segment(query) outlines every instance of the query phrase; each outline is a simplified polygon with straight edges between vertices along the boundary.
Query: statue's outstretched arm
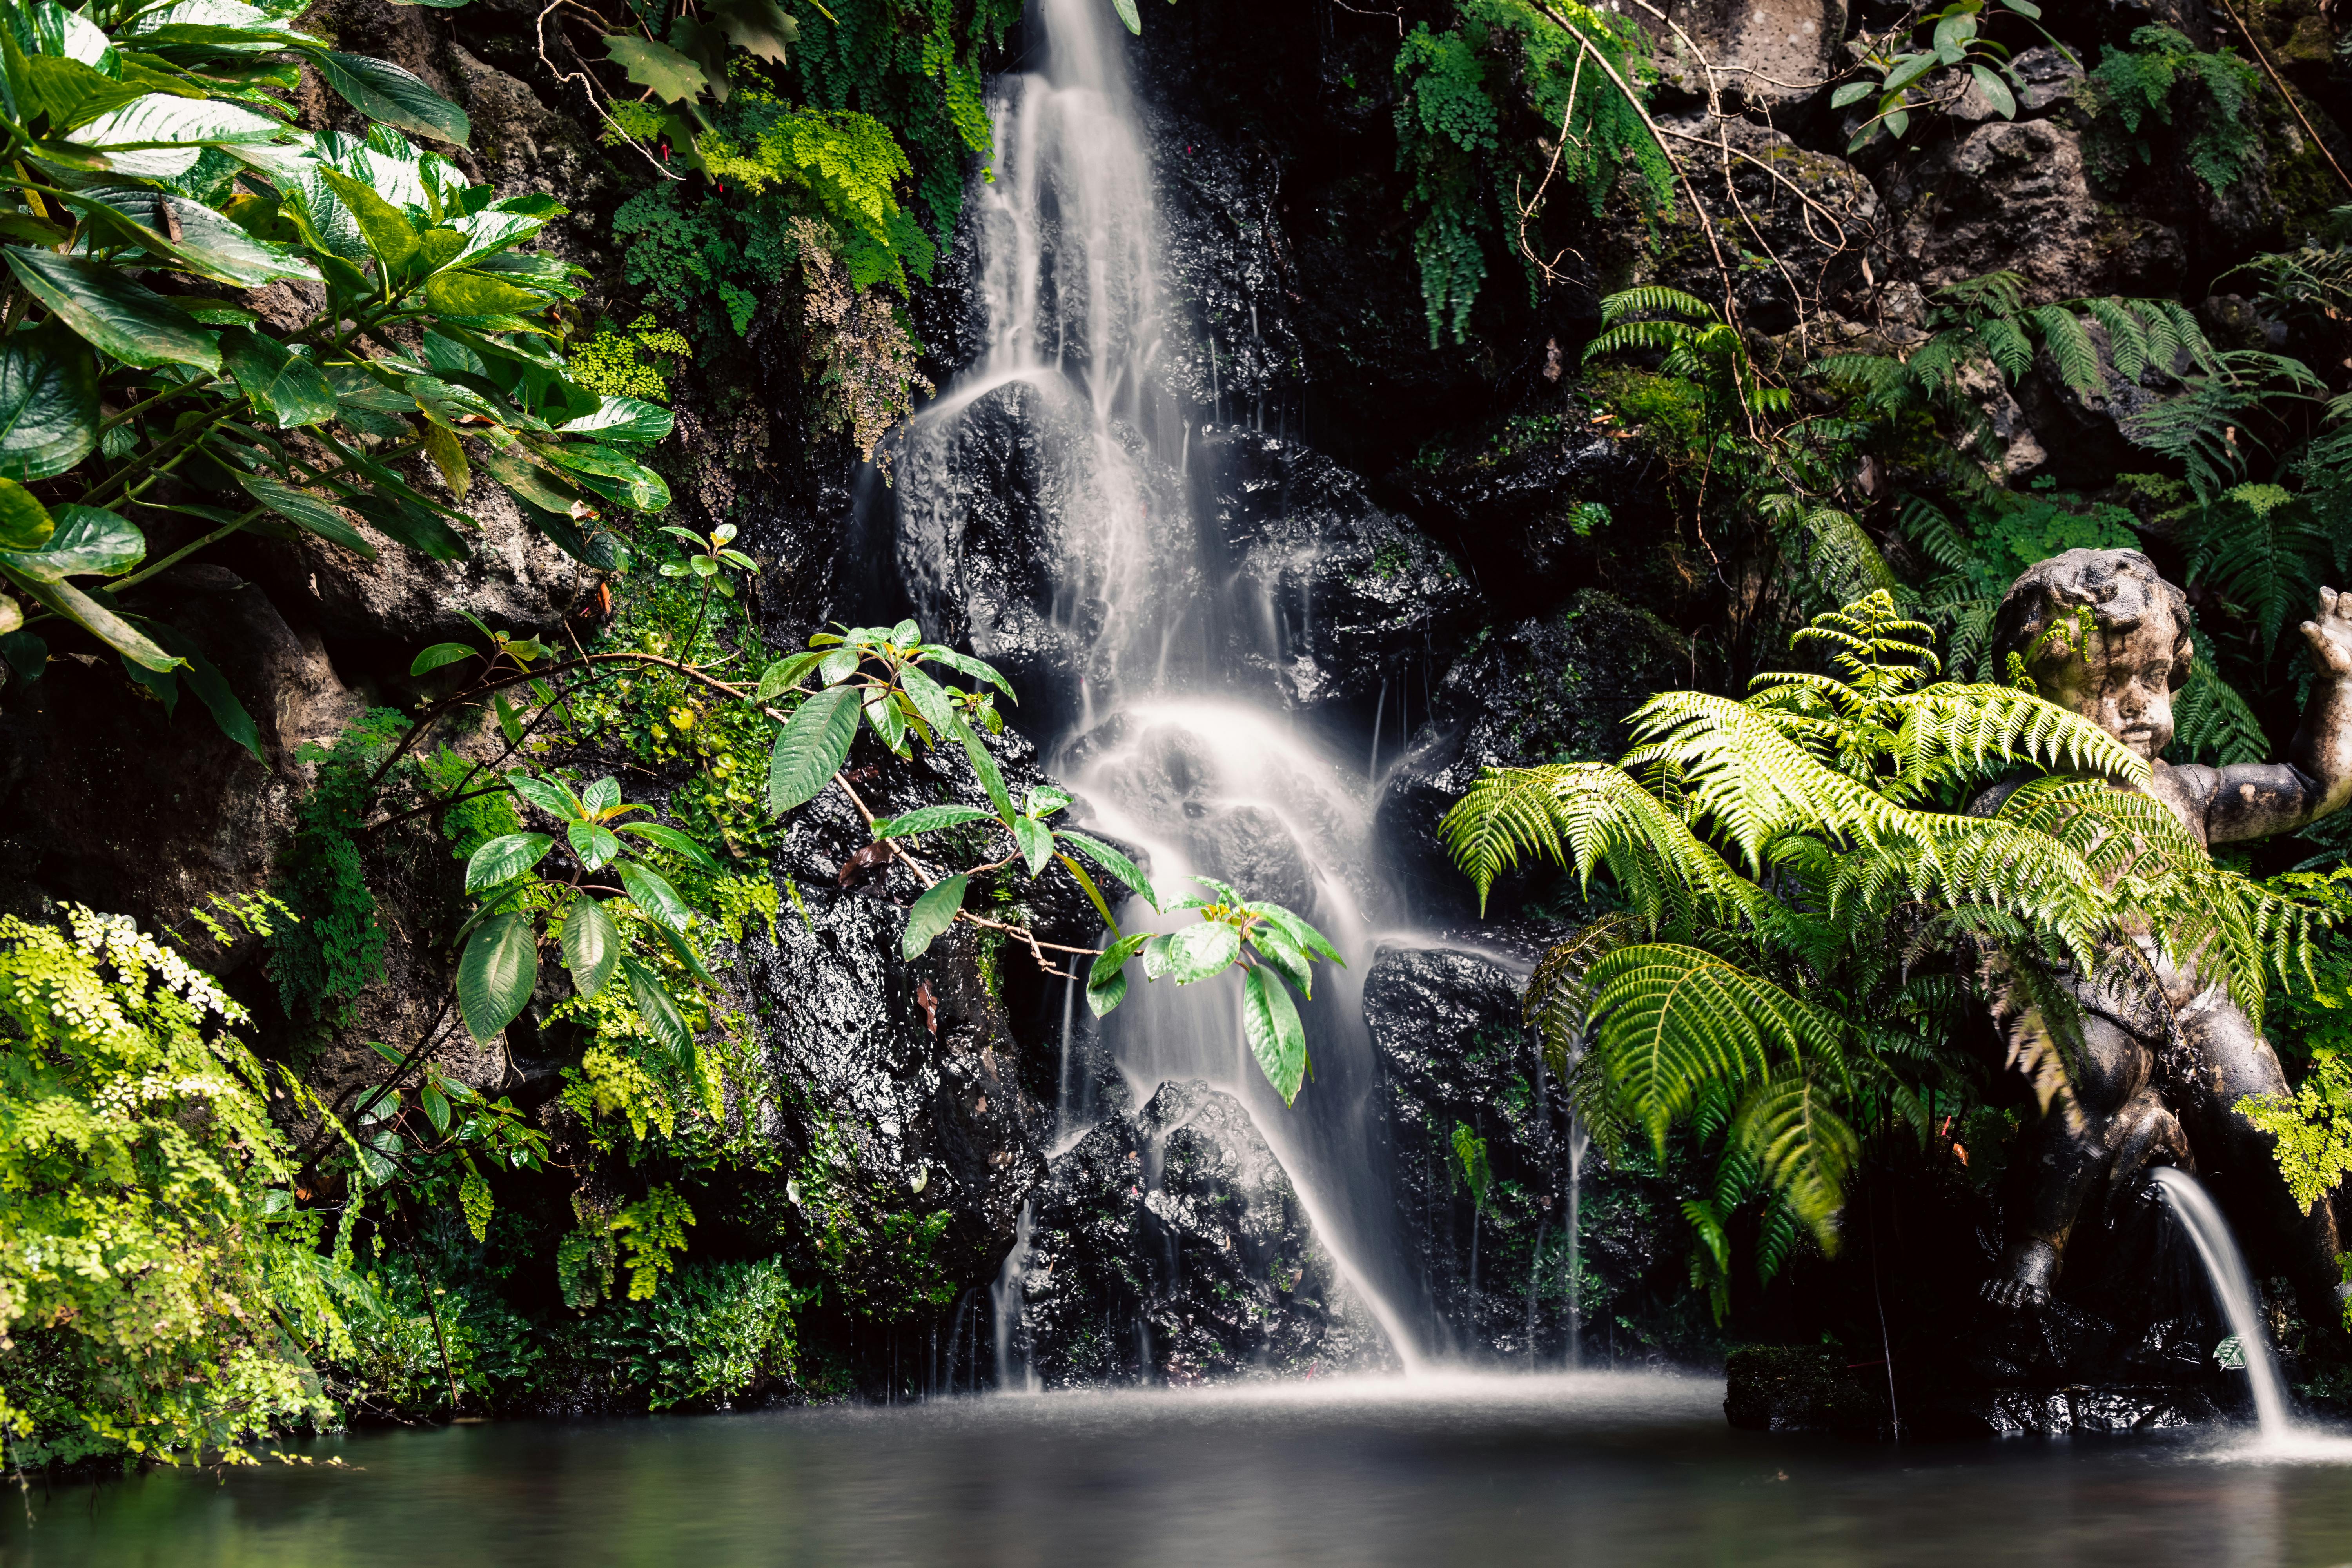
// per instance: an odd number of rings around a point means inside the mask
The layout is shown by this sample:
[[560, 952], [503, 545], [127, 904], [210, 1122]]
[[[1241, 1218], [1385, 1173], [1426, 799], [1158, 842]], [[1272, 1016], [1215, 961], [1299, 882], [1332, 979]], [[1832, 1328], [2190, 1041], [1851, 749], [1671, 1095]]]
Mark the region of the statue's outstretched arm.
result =
[[2207, 841], [2216, 843], [2258, 837], [2292, 830], [2339, 809], [2352, 799], [2352, 594], [2322, 588], [2322, 604], [2315, 619], [2302, 623], [2301, 631], [2310, 646], [2316, 679], [2286, 763], [2239, 764], [2219, 770], [2206, 800]]

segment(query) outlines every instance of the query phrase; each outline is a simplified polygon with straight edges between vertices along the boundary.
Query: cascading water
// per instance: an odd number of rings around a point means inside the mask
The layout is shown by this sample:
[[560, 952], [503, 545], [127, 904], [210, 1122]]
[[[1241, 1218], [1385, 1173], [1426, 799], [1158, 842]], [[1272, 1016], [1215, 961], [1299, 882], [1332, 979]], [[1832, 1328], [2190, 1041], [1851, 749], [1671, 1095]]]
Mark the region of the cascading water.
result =
[[2266, 1444], [2285, 1444], [2296, 1432], [2248, 1271], [2221, 1212], [2194, 1178], [2174, 1168], [2158, 1167], [2149, 1172], [2152, 1182], [2191, 1239], [2242, 1352], [2252, 1390], [2261, 1433]]
[[[1070, 723], [1049, 754], [1053, 772], [1075, 784], [1102, 829], [1148, 848], [1157, 887], [1179, 890], [1197, 869], [1294, 908], [1328, 932], [1349, 963], [1324, 968], [1307, 1015], [1314, 1076], [1296, 1109], [1283, 1107], [1246, 1056], [1234, 976], [1185, 988], [1143, 984], [1107, 1023], [1106, 1040], [1139, 1104], [1167, 1079], [1202, 1079], [1239, 1097], [1286, 1172], [1318, 1235], [1409, 1368], [1419, 1361], [1417, 1339], [1390, 1304], [1403, 1285], [1383, 1174], [1368, 1167], [1375, 1080], [1360, 991], [1385, 891], [1370, 879], [1373, 801], [1360, 761], [1345, 765], [1298, 732], [1272, 692], [1242, 690], [1217, 651], [1240, 638], [1279, 641], [1280, 626], [1263, 603], [1236, 603], [1210, 563], [1187, 473], [1210, 444], [1194, 445], [1195, 419], [1154, 374], [1173, 323], [1164, 314], [1152, 174], [1139, 134], [1112, 9], [1098, 0], [1039, 0], [1047, 45], [1045, 68], [1006, 80], [995, 103], [998, 173], [975, 198], [987, 348], [979, 363], [914, 421], [899, 465], [897, 546], [901, 576], [923, 614], [953, 601], [973, 496], [964, 479], [991, 424], [1018, 427], [1017, 447], [1052, 502], [1038, 509], [1052, 579], [1050, 625], [967, 626], [983, 656], [992, 637], [1042, 646], [1077, 671]], [[1065, 1072], [1065, 1120], [1084, 1107]]]

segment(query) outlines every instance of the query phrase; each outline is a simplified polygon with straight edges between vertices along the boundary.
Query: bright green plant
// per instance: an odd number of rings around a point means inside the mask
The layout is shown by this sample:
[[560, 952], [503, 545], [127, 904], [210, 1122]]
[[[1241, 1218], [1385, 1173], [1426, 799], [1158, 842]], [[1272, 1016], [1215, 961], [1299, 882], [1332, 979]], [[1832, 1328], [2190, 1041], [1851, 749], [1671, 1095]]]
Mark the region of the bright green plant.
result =
[[[2137, 953], [2125, 934], [2147, 932], [2176, 962], [2202, 969], [2258, 1019], [2268, 982], [2303, 969], [2311, 919], [2307, 909], [2216, 866], [2164, 806], [2141, 792], [2147, 765], [2087, 721], [2013, 687], [1940, 681], [1925, 626], [1901, 618], [1882, 593], [1815, 620], [1797, 639], [1826, 648], [1835, 673], [1762, 675], [1744, 702], [1694, 690], [1656, 695], [1631, 719], [1636, 747], [1620, 763], [1488, 770], [1443, 823], [1452, 854], [1482, 891], [1524, 855], [1550, 859], [1603, 885], [1621, 911], [1547, 956], [1528, 989], [1528, 1013], [1571, 1081], [1579, 1110], [1604, 1141], [1643, 1132], [1659, 1151], [1677, 1127], [1721, 1142], [1722, 1161], [1753, 1160], [1757, 1187], [1786, 1202], [1825, 1251], [1837, 1245], [1836, 1218], [1869, 1127], [1905, 1127], [1924, 1139], [1930, 1116], [1965, 1110], [1969, 1076], [1950, 1047], [1962, 998], [1982, 988], [2008, 1025], [2012, 1054], [2048, 1101], [2069, 1093], [2080, 1021], [2049, 976], [2062, 967], [2132, 984], [2113, 952]], [[1958, 809], [1979, 785], [2034, 766], [2066, 769], [2022, 783], [1982, 817]]]
[[[1864, 68], [1875, 79], [1859, 79], [1837, 88], [1830, 102], [1835, 110], [1874, 97], [1874, 111], [1851, 138], [1849, 154], [1882, 134], [1899, 140], [1907, 132], [1913, 113], [1948, 110], [1973, 85], [1997, 114], [2014, 120], [2017, 105], [2013, 90], [2024, 88], [2009, 65], [2012, 49], [1986, 35], [1984, 28], [2006, 11], [2026, 20], [2071, 61], [2073, 55], [2039, 24], [2041, 9], [2028, 0], [1998, 0], [1999, 11], [1981, 0], [1957, 0], [1937, 11], [1906, 19], [1894, 32], [1874, 39], [1864, 36]], [[1923, 46], [1916, 34], [1922, 27], [1933, 29]]]
[[63, 930], [0, 916], [0, 1426], [13, 1464], [35, 1466], [113, 1453], [165, 1461], [250, 1461], [245, 1445], [280, 1423], [331, 1417], [303, 1357], [323, 1347], [348, 1344], [331, 1293], [317, 1212], [296, 1205], [294, 1152], [268, 1112], [273, 1093], [315, 1110], [297, 1079], [266, 1068], [230, 1031], [247, 1016], [216, 984], [124, 919], [68, 906]]
[[2154, 158], [2148, 130], [2156, 124], [2175, 129], [2177, 110], [2186, 108], [2186, 119], [2177, 126], [2191, 172], [2216, 195], [2229, 190], [2262, 163], [2262, 132], [2253, 104], [2263, 84], [2259, 68], [2231, 52], [2204, 53], [2179, 31], [2159, 25], [2135, 28], [2126, 49], [2108, 45], [2083, 84], [2082, 100], [2094, 118], [2091, 148], [2110, 181], [2127, 178], [2134, 162], [2147, 166]]
[[[396, 66], [341, 53], [284, 24], [287, 8], [214, 7], [200, 23], [122, 0], [78, 14], [36, 0], [11, 12], [0, 76], [0, 164], [15, 174], [0, 202], [9, 298], [0, 345], [0, 579], [7, 658], [22, 677], [37, 677], [53, 635], [92, 637], [167, 700], [184, 679], [232, 738], [256, 744], [244, 707], [180, 631], [154, 618], [139, 589], [165, 568], [237, 532], [312, 536], [366, 557], [377, 552], [349, 514], [404, 546], [446, 561], [468, 555], [462, 503], [478, 468], [511, 490], [532, 522], [566, 552], [599, 567], [618, 563], [604, 519], [608, 510], [659, 510], [667, 490], [632, 454], [669, 429], [668, 414], [635, 399], [604, 397], [575, 383], [546, 342], [550, 310], [578, 295], [571, 267], [521, 249], [561, 207], [542, 195], [501, 199], [402, 132], [462, 145], [470, 132], [465, 114]], [[300, 132], [289, 123], [301, 62], [377, 125], [363, 137]], [[291, 331], [275, 328], [238, 296], [285, 281], [318, 287], [322, 305]], [[393, 466], [410, 452], [428, 458], [446, 484], [446, 500], [410, 484]], [[140, 516], [196, 536], [151, 563]]]

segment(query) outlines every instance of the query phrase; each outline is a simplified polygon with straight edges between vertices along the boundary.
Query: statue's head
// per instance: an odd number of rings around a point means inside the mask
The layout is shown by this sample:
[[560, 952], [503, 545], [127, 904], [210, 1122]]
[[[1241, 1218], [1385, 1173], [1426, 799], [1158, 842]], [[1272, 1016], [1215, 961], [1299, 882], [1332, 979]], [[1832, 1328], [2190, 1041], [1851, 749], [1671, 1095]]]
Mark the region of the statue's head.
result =
[[2187, 599], [2181, 589], [2163, 580], [2147, 556], [2137, 551], [2074, 549], [2032, 566], [2012, 584], [1998, 610], [1992, 652], [2006, 668], [2010, 654], [2021, 659], [2043, 697], [2094, 721], [2145, 759], [2155, 761], [2174, 736], [2171, 695], [2188, 679], [2193, 653]]

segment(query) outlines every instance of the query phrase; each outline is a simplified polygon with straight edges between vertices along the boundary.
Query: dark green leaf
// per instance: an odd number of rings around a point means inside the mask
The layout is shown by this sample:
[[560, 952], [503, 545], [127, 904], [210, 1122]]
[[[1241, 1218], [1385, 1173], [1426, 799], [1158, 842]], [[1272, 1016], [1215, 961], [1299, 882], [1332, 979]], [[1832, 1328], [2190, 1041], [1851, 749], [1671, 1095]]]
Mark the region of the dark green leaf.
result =
[[925, 952], [938, 936], [951, 925], [963, 901], [968, 882], [966, 875], [959, 874], [947, 878], [924, 892], [911, 909], [902, 942], [902, 957], [910, 960]]
[[19, 628], [0, 636], [0, 655], [21, 680], [27, 682], [37, 680], [45, 671], [48, 652], [47, 642], [35, 632]]
[[17, 329], [0, 347], [0, 476], [27, 481], [56, 477], [68, 471], [95, 448], [98, 439], [99, 407], [97, 363], [90, 348], [59, 321]]
[[928, 658], [969, 676], [993, 685], [1010, 699], [1013, 695], [1009, 682], [990, 664], [940, 645], [921, 644], [921, 650]]
[[907, 837], [970, 822], [994, 820], [992, 813], [970, 806], [947, 805], [923, 807], [889, 818], [877, 819], [873, 826], [873, 835], [877, 840]]
[[678, 51], [631, 34], [605, 35], [606, 57], [623, 68], [629, 79], [652, 90], [657, 100], [667, 102], [691, 102], [712, 85], [701, 67]]
[[415, 228], [404, 214], [369, 185], [331, 167], [320, 167], [320, 175], [335, 193], [357, 224], [371, 250], [390, 272], [396, 273], [417, 251], [419, 242]]
[[605, 395], [597, 412], [574, 419], [558, 427], [562, 434], [594, 435], [604, 440], [647, 444], [668, 437], [676, 422], [670, 411], [644, 401], [631, 397]]
[[1286, 1105], [1293, 1104], [1304, 1081], [1307, 1060], [1305, 1033], [1298, 1013], [1286, 990], [1264, 969], [1253, 967], [1244, 978], [1244, 1031], [1260, 1068]]
[[783, 12], [776, 0], [709, 0], [704, 9], [734, 43], [756, 56], [780, 66], [787, 63], [787, 45], [797, 39], [797, 21]]
[[614, 866], [636, 907], [657, 923], [682, 932], [692, 923], [692, 912], [672, 886], [657, 873], [632, 860], [620, 860]]
[[577, 992], [583, 996], [594, 996], [609, 980], [621, 954], [621, 938], [612, 916], [594, 900], [583, 896], [565, 917], [562, 933], [564, 961]]
[[529, 917], [509, 912], [491, 919], [475, 931], [461, 958], [457, 979], [458, 1007], [467, 1028], [476, 1039], [488, 1041], [497, 1037], [528, 1005], [537, 985], [539, 964], [536, 934]]
[[628, 823], [618, 826], [618, 832], [633, 835], [680, 855], [699, 869], [714, 872], [720, 870], [719, 863], [695, 839], [676, 828], [651, 823]]
[[[430, 509], [395, 496], [364, 493], [349, 498], [343, 504], [361, 513], [373, 527], [389, 537], [435, 560], [461, 561], [471, 557], [466, 540]], [[439, 426], [426, 426], [437, 432]]]
[[1158, 903], [1156, 892], [1143, 872], [1128, 858], [1106, 843], [1082, 832], [1064, 827], [1057, 831], [1057, 837], [1077, 849], [1110, 873], [1131, 890], [1157, 909]]
[[13, 479], [0, 479], [0, 548], [9, 552], [36, 552], [43, 551], [55, 533], [57, 523], [47, 510], [24, 485]]
[[131, 280], [121, 268], [98, 262], [11, 246], [4, 253], [14, 273], [37, 300], [89, 344], [131, 365], [151, 368], [169, 363], [187, 363], [210, 373], [220, 370], [219, 348], [213, 335], [202, 329], [173, 302]]
[[2007, 119], [2014, 119], [2017, 108], [2014, 97], [2007, 84], [1992, 70], [1981, 64], [1975, 64], [1971, 66], [1971, 74], [1979, 90], [1995, 111]]
[[289, 352], [274, 338], [245, 329], [233, 329], [220, 339], [225, 366], [258, 411], [281, 429], [320, 424], [337, 416], [337, 392], [316, 364]]
[[509, 772], [507, 777], [509, 786], [530, 803], [561, 819], [574, 819], [585, 815], [581, 802], [560, 782], [541, 779], [520, 770]]
[[1862, 80], [1844, 84], [1834, 91], [1831, 100], [1831, 108], [1842, 109], [1876, 93], [1882, 89], [1876, 82]]
[[691, 1066], [693, 1041], [680, 1011], [652, 970], [635, 958], [625, 955], [621, 959], [640, 1018], [654, 1039], [670, 1053], [674, 1068], [682, 1072]]
[[451, 1120], [451, 1109], [447, 1100], [436, 1086], [429, 1082], [421, 1087], [419, 1096], [421, 1102], [436, 1132], [446, 1134]]
[[1001, 818], [1011, 827], [1016, 815], [996, 760], [969, 725], [959, 721], [955, 727], [955, 733]]
[[306, 47], [299, 51], [310, 59], [331, 88], [369, 119], [462, 146], [470, 140], [470, 124], [465, 113], [408, 71], [383, 60]]
[[1883, 82], [1881, 91], [1883, 95], [1895, 94], [1942, 63], [1937, 55], [1931, 53], [1907, 55], [1900, 58]]
[[704, 984], [715, 984], [716, 981], [699, 953], [686, 937], [666, 926], [656, 925], [656, 931], [683, 965]]
[[2028, 0], [2001, 0], [2002, 4], [2009, 9], [2031, 19], [2038, 20], [2042, 15], [2041, 7]]
[[898, 670], [898, 683], [917, 712], [932, 731], [934, 739], [955, 735], [961, 722], [953, 700], [942, 688], [917, 667], [908, 664]]
[[331, 503], [310, 493], [261, 476], [238, 473], [234, 476], [237, 483], [270, 511], [302, 529], [372, 561], [379, 552]]
[[551, 849], [553, 840], [546, 834], [520, 832], [497, 837], [480, 846], [469, 858], [465, 874], [465, 890], [474, 892], [499, 886], [531, 869]]
[[176, 668], [181, 661], [166, 652], [115, 612], [67, 582], [44, 583], [27, 578], [0, 563], [0, 575], [14, 583], [20, 591], [53, 612], [79, 626], [129, 658], [149, 669], [158, 672]]
[[856, 731], [860, 711], [858, 693], [854, 688], [835, 686], [806, 699], [780, 732], [772, 753], [769, 789], [769, 808], [777, 816], [810, 800], [828, 784], [845, 760]]
[[804, 652], [778, 659], [770, 664], [761, 675], [754, 698], [760, 703], [766, 703], [795, 686], [824, 657], [821, 653]]

